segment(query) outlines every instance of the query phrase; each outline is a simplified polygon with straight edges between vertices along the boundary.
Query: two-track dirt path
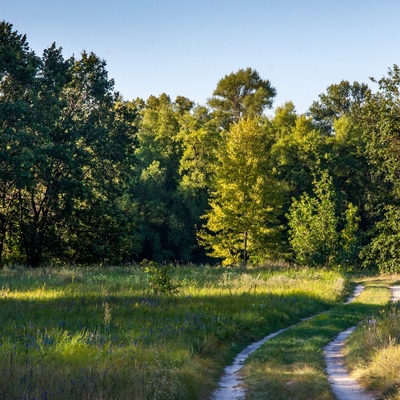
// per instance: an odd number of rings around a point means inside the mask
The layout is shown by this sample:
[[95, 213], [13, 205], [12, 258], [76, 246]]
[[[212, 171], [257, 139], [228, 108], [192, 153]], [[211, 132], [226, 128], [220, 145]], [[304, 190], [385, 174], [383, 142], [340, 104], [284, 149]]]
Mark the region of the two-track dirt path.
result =
[[[245, 390], [240, 380], [239, 372], [248, 356], [261, 347], [266, 342], [298, 324], [293, 325], [270, 334], [259, 341], [251, 344], [238, 354], [231, 365], [225, 368], [224, 374], [219, 383], [219, 386], [211, 398], [213, 400], [240, 400], [245, 398]], [[361, 293], [364, 287], [360, 285], [355, 288], [352, 296], [348, 300], [346, 304], [352, 301]], [[322, 313], [303, 319], [300, 323], [304, 321], [315, 317], [322, 314]]]
[[[324, 349], [326, 364], [326, 370], [328, 375], [328, 379], [332, 386], [333, 391], [338, 400], [371, 400], [375, 399], [372, 395], [363, 390], [355, 379], [351, 378], [346, 368], [343, 353], [345, 342], [348, 337], [354, 331], [356, 327], [351, 327], [345, 331], [341, 332], [335, 340], [330, 343]], [[396, 302], [400, 300], [400, 286], [391, 286], [391, 301]]]

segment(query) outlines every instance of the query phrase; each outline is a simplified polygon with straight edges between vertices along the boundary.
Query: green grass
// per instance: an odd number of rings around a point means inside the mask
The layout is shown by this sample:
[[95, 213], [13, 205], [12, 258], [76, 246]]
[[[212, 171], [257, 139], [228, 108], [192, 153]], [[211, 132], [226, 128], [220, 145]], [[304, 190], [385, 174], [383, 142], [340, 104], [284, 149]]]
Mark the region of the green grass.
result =
[[325, 363], [322, 349], [342, 331], [359, 323], [365, 316], [378, 313], [390, 299], [390, 293], [382, 283], [366, 282], [366, 289], [353, 303], [345, 305], [338, 305], [328, 312], [301, 323], [266, 343], [260, 350], [250, 357], [243, 371], [244, 381], [248, 388], [248, 399], [300, 400], [330, 400], [334, 399], [325, 371]]
[[268, 266], [243, 270], [190, 266], [173, 268], [172, 273], [173, 282], [181, 286], [176, 296], [150, 295], [148, 289], [148, 276], [141, 267], [89, 268], [60, 268], [33, 270], [21, 268], [8, 268], [0, 271], [0, 399], [200, 399], [207, 398], [215, 387], [225, 365], [247, 344], [281, 328], [297, 322], [303, 317], [329, 309], [343, 299], [346, 294], [346, 281], [340, 273], [329, 271]]

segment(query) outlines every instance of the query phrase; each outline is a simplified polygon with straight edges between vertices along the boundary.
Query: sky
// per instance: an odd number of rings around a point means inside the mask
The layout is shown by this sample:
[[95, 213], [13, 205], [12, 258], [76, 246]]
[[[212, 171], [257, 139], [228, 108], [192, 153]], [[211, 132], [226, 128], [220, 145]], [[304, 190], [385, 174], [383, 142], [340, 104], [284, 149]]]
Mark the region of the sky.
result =
[[82, 51], [93, 52], [106, 61], [109, 77], [115, 79], [115, 89], [119, 91], [125, 100], [129, 100], [167, 93], [173, 100], [179, 95], [187, 97], [198, 104], [205, 105], [220, 79], [242, 68], [250, 67], [258, 71], [261, 77], [270, 81], [277, 91], [273, 109], [291, 100], [299, 113], [304, 113], [326, 88], [343, 80], [370, 83], [369, 77], [382, 78], [394, 64], [400, 64], [400, 0], [85, 0], [0, 0], [0, 19], [13, 24], [15, 30], [26, 35], [30, 47], [39, 55], [54, 42], [63, 49], [64, 57], [79, 57]]

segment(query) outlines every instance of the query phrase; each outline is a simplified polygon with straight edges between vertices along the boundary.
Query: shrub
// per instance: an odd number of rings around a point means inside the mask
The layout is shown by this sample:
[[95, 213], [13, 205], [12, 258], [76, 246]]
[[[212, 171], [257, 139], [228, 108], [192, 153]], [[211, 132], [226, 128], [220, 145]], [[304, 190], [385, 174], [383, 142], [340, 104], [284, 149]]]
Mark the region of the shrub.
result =
[[179, 285], [174, 284], [172, 278], [170, 274], [171, 266], [169, 265], [162, 265], [152, 261], [150, 262], [146, 262], [145, 272], [148, 278], [148, 288], [149, 292], [156, 295], [160, 294], [164, 294], [173, 295], [178, 294], [179, 290]]

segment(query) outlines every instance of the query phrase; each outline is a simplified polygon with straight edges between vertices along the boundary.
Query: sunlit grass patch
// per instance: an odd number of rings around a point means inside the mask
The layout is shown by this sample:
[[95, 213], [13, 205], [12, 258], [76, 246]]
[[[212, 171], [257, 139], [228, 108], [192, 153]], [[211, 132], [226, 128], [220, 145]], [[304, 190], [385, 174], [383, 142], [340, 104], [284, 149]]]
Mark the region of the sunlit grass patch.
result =
[[30, 301], [39, 301], [54, 300], [65, 296], [65, 292], [62, 290], [50, 289], [46, 289], [46, 285], [43, 285], [43, 287], [31, 290], [23, 291], [12, 291], [8, 290], [7, 292], [0, 293], [0, 297], [6, 297], [10, 299], [21, 300], [21, 301], [25, 300]]

